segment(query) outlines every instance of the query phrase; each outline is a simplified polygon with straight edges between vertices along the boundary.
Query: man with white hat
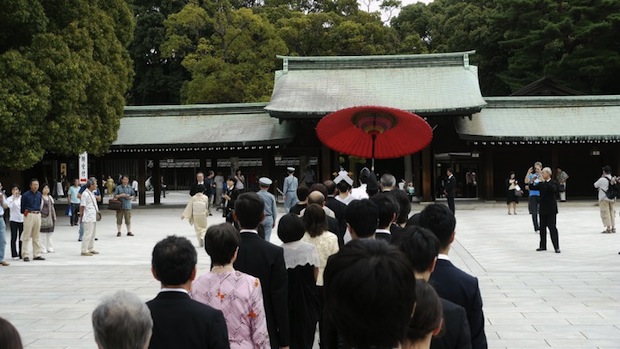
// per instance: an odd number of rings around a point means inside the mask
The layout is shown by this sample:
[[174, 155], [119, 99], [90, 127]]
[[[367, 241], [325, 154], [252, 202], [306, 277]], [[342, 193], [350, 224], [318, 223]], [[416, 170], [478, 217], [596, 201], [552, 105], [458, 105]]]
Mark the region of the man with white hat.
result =
[[276, 199], [273, 194], [268, 191], [270, 185], [272, 184], [272, 180], [266, 177], [260, 177], [259, 182], [260, 189], [256, 194], [264, 201], [264, 211], [265, 217], [261, 224], [264, 226], [265, 240], [269, 242], [270, 240], [271, 232], [275, 225], [277, 217], [277, 212]]
[[336, 197], [337, 200], [347, 205], [354, 199], [350, 194], [353, 182], [347, 171], [341, 170], [338, 175], [334, 180], [337, 186], [339, 193]]
[[294, 176], [295, 168], [291, 167], [287, 167], [288, 176], [284, 180], [283, 190], [285, 198], [284, 205], [286, 213], [288, 213], [292, 207], [298, 203], [296, 192], [298, 187], [298, 179]]

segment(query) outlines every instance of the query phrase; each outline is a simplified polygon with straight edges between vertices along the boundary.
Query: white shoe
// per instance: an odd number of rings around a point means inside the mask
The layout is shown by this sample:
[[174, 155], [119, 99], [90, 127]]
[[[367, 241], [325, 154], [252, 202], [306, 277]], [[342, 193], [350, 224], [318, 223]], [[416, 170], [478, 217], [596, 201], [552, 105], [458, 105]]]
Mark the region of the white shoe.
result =
[[55, 253], [55, 250], [53, 249], [48, 249], [48, 251], [46, 252], [51, 253]]

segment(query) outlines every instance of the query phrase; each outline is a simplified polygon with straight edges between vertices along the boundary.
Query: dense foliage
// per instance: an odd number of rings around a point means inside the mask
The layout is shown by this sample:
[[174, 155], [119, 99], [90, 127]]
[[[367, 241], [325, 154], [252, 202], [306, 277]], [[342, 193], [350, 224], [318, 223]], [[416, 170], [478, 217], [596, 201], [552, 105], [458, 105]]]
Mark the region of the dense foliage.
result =
[[[280, 64], [275, 55], [307, 56], [436, 53], [476, 50], [471, 62], [478, 65], [483, 96], [507, 95], [540, 78], [550, 76], [571, 88], [590, 94], [619, 94], [620, 86], [615, 80], [620, 70], [620, 1], [614, 0], [436, 0], [428, 5], [421, 3], [404, 6], [396, 16], [399, 0], [344, 0], [102, 0], [50, 1], [0, 0], [0, 125], [5, 147], [0, 148], [0, 166], [25, 169], [40, 160], [45, 151], [72, 155], [84, 150], [97, 154], [106, 150], [115, 138], [126, 97], [129, 105], [268, 101], [273, 85], [274, 72]], [[366, 11], [371, 5], [380, 8], [383, 13]]]
[[133, 72], [126, 47], [130, 44], [133, 34], [133, 19], [130, 7], [124, 0], [41, 1], [29, 0], [0, 0], [0, 67], [0, 130], [3, 145], [0, 149], [0, 166], [16, 169], [25, 169], [40, 161], [46, 151], [62, 154], [76, 154], [85, 151], [98, 155], [108, 150], [111, 143], [115, 140], [125, 104], [125, 94], [132, 82]]

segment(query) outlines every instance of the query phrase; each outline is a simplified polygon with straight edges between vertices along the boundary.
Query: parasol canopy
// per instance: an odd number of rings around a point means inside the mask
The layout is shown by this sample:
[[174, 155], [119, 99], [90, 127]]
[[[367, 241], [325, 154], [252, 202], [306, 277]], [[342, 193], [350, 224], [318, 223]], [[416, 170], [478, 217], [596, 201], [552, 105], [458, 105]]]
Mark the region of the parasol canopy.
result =
[[367, 158], [372, 158], [374, 171], [374, 159], [381, 159], [396, 158], [418, 152], [427, 146], [432, 141], [432, 129], [426, 121], [417, 115], [407, 111], [394, 108], [379, 106], [358, 106], [337, 111], [327, 115], [318, 124], [316, 130], [319, 140], [328, 147], [341, 153]]

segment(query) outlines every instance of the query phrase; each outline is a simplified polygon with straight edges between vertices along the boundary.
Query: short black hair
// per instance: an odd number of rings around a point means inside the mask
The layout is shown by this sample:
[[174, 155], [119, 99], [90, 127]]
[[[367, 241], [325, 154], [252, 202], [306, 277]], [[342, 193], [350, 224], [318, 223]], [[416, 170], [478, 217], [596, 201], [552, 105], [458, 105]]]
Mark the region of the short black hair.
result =
[[239, 246], [240, 240], [239, 232], [231, 224], [225, 223], [224, 223], [208, 227], [205, 237], [205, 251], [211, 258], [211, 265], [225, 265], [231, 262], [235, 252]]
[[189, 280], [197, 262], [197, 254], [196, 250], [190, 241], [186, 238], [173, 235], [167, 237], [156, 244], [152, 253], [152, 266], [159, 281], [164, 285], [181, 285], [185, 283]]
[[407, 220], [406, 227], [413, 226], [419, 226], [420, 224], [420, 214], [419, 212], [414, 214]]
[[334, 255], [330, 257], [324, 271], [325, 312], [347, 345], [361, 349], [380, 347], [394, 348], [404, 341], [406, 330], [410, 321], [415, 303], [415, 280], [413, 271], [407, 259], [397, 248], [379, 240], [367, 239], [363, 240], [354, 240], [346, 244]]
[[440, 298], [432, 286], [424, 281], [417, 281], [415, 287], [416, 299], [417, 301], [415, 311], [407, 329], [407, 333], [406, 340], [410, 342], [419, 341], [423, 339], [430, 333], [434, 332], [441, 325], [443, 316], [443, 310]]
[[456, 219], [454, 215], [447, 206], [440, 204], [430, 204], [425, 209], [420, 212], [420, 226], [429, 229], [439, 239], [441, 248], [445, 248], [449, 246], [451, 242], [450, 240], [456, 225]]
[[236, 179], [234, 175], [230, 175], [227, 177], [227, 181], [231, 181], [236, 182]]
[[236, 219], [239, 223], [241, 229], [256, 229], [262, 220], [262, 216], [264, 211], [264, 202], [255, 192], [251, 192], [240, 194], [235, 202], [235, 211]]
[[205, 185], [204, 184], [200, 184], [196, 186], [196, 192], [199, 193], [204, 193], [205, 189]]
[[20, 335], [18, 331], [13, 324], [12, 324], [7, 320], [1, 317], [0, 318], [0, 348], [15, 349], [22, 349], [23, 346]]
[[297, 188], [296, 194], [299, 201], [303, 201], [306, 200], [310, 192], [308, 188], [304, 186], [300, 187]]
[[391, 242], [396, 246], [406, 255], [415, 271], [421, 273], [428, 271], [435, 260], [439, 253], [439, 248], [440, 244], [438, 239], [430, 230], [415, 226], [409, 226], [411, 227], [406, 227], [404, 233], [399, 235]]
[[351, 185], [344, 180], [342, 180], [336, 184], [339, 192], [343, 193], [349, 191], [352, 187]]
[[311, 237], [315, 237], [320, 235], [328, 229], [327, 226], [326, 214], [323, 208], [317, 204], [311, 204], [304, 210], [303, 221], [306, 230]]
[[386, 192], [387, 194], [391, 195], [395, 198], [398, 203], [399, 207], [399, 211], [398, 213], [396, 222], [399, 224], [404, 224], [407, 222], [408, 216], [411, 211], [411, 206], [409, 198], [405, 191], [399, 189], [395, 189], [390, 191]]
[[296, 241], [301, 240], [305, 233], [304, 223], [301, 217], [293, 213], [289, 213], [280, 218], [278, 225], [277, 234], [280, 239], [283, 243], [287, 243]]
[[366, 238], [372, 236], [375, 232], [377, 228], [378, 222], [379, 209], [375, 203], [368, 199], [363, 199], [361, 200], [352, 200], [347, 206], [345, 210], [345, 217], [346, 221], [351, 227], [357, 236], [361, 238]]
[[394, 197], [384, 192], [385, 193], [379, 193], [371, 197], [370, 200], [376, 204], [378, 208], [378, 228], [387, 228], [391, 223], [394, 216], [399, 214], [400, 207], [398, 203]]
[[611, 174], [612, 172], [611, 166], [607, 165], [602, 168], [602, 169], [605, 174]]

